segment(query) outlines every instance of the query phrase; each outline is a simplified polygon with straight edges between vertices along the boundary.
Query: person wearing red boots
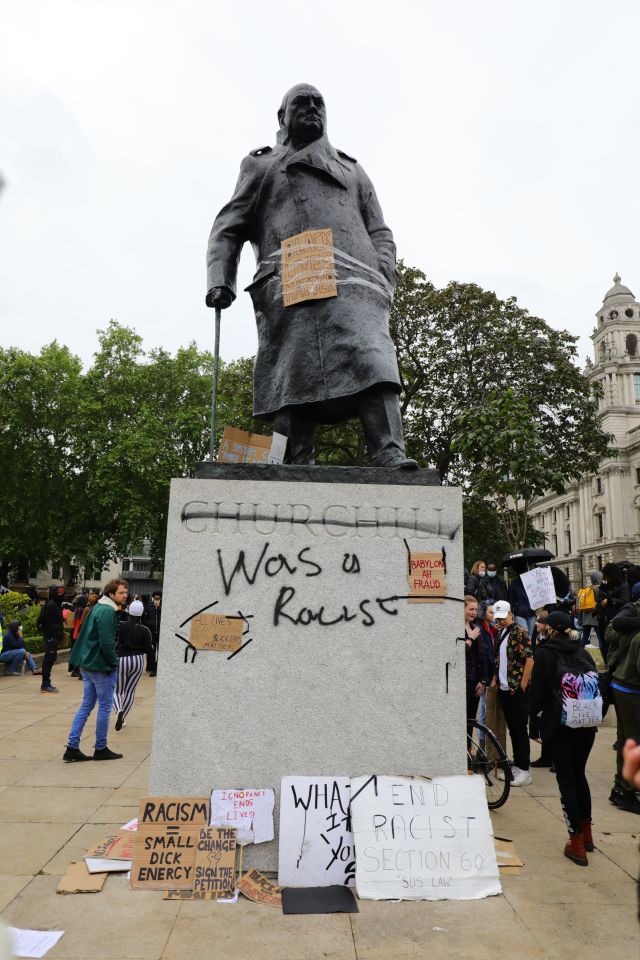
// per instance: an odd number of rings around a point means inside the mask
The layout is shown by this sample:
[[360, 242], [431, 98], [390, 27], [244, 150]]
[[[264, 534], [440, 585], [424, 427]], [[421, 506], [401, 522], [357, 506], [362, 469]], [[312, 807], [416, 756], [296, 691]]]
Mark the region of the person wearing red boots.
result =
[[[599, 695], [597, 669], [593, 660], [583, 648], [576, 632], [571, 630], [571, 616], [561, 611], [554, 611], [546, 617], [547, 640], [536, 648], [530, 691], [530, 712], [532, 720], [537, 721], [541, 739], [548, 748], [554, 764], [565, 821], [569, 832], [569, 840], [564, 849], [564, 855], [578, 865], [588, 866], [587, 853], [595, 849], [592, 835], [591, 796], [586, 774], [586, 764], [595, 739], [597, 727], [597, 702]], [[580, 700], [587, 719], [594, 719], [593, 725], [571, 726], [574, 721], [567, 710], [566, 697]], [[594, 714], [588, 713], [587, 699], [593, 702]]]

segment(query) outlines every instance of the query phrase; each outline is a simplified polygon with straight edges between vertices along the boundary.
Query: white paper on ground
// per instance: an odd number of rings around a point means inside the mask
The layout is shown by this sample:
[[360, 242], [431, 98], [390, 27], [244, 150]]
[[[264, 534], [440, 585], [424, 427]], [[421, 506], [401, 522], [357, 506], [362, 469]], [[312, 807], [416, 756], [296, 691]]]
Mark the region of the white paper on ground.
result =
[[137, 831], [138, 822], [138, 818], [134, 818], [129, 821], [121, 827], [122, 830]]
[[132, 861], [128, 860], [121, 860], [101, 858], [90, 858], [85, 858], [85, 862], [89, 873], [112, 872], [125, 872], [131, 869]]
[[210, 826], [236, 827], [237, 831], [237, 840], [239, 844], [268, 842], [274, 839], [273, 812], [275, 797], [273, 789], [240, 788], [238, 789], [212, 790], [211, 803]]
[[281, 779], [278, 884], [282, 886], [299, 887], [326, 886], [336, 884], [353, 886], [355, 866], [354, 842], [349, 815], [351, 790], [349, 778], [345, 776], [323, 777], [289, 776]]
[[24, 930], [9, 926], [8, 930], [11, 939], [13, 952], [16, 958], [42, 958], [59, 940], [63, 935], [65, 931], [50, 931]]
[[397, 899], [456, 900], [477, 899], [502, 893], [483, 777], [475, 776], [436, 777], [431, 779], [377, 776], [377, 796], [373, 783], [364, 786], [370, 778], [364, 776], [351, 780], [352, 801], [351, 812], [356, 850], [356, 886], [359, 897], [366, 899]]
[[233, 903], [237, 903], [239, 894], [239, 891], [237, 887], [235, 887], [233, 896], [229, 898], [220, 898], [215, 901], [217, 903], [229, 904]]

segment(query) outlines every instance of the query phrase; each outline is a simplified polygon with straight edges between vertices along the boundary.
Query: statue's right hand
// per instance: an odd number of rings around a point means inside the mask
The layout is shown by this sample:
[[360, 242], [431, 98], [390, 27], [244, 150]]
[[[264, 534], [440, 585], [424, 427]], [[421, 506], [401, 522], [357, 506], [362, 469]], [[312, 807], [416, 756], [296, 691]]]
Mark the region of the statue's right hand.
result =
[[214, 287], [209, 293], [207, 299], [207, 304], [211, 307], [222, 309], [225, 309], [229, 307], [233, 301], [233, 297], [230, 291], [224, 287]]

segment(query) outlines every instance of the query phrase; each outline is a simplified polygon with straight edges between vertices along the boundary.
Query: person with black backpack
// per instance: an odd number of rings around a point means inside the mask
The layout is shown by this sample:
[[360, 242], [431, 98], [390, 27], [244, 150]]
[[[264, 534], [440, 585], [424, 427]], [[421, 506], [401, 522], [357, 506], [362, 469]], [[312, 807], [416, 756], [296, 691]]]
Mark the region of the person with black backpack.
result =
[[118, 657], [118, 677], [113, 699], [113, 709], [116, 714], [115, 730], [120, 731], [125, 724], [125, 720], [133, 705], [136, 689], [144, 669], [144, 658], [154, 655], [151, 631], [140, 622], [144, 612], [142, 601], [135, 600], [130, 603], [128, 619], [120, 621], [117, 628], [116, 650]]
[[530, 691], [530, 711], [532, 719], [537, 721], [541, 740], [547, 745], [554, 764], [565, 821], [569, 832], [569, 842], [565, 844], [564, 855], [580, 866], [588, 866], [587, 852], [593, 851], [591, 795], [586, 775], [586, 764], [593, 745], [598, 725], [602, 722], [602, 701], [595, 662], [585, 650], [576, 634], [571, 631], [571, 618], [566, 612], [556, 611], [546, 617], [547, 640], [536, 648]]

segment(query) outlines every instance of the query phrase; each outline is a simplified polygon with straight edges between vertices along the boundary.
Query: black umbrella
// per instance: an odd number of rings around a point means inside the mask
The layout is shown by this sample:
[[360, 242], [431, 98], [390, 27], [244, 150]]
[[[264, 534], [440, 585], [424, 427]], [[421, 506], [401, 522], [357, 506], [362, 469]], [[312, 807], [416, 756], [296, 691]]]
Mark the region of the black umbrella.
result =
[[519, 551], [506, 554], [502, 560], [502, 565], [522, 568], [526, 566], [533, 566], [542, 562], [548, 561], [554, 558], [554, 554], [550, 551], [544, 548], [524, 548]]

